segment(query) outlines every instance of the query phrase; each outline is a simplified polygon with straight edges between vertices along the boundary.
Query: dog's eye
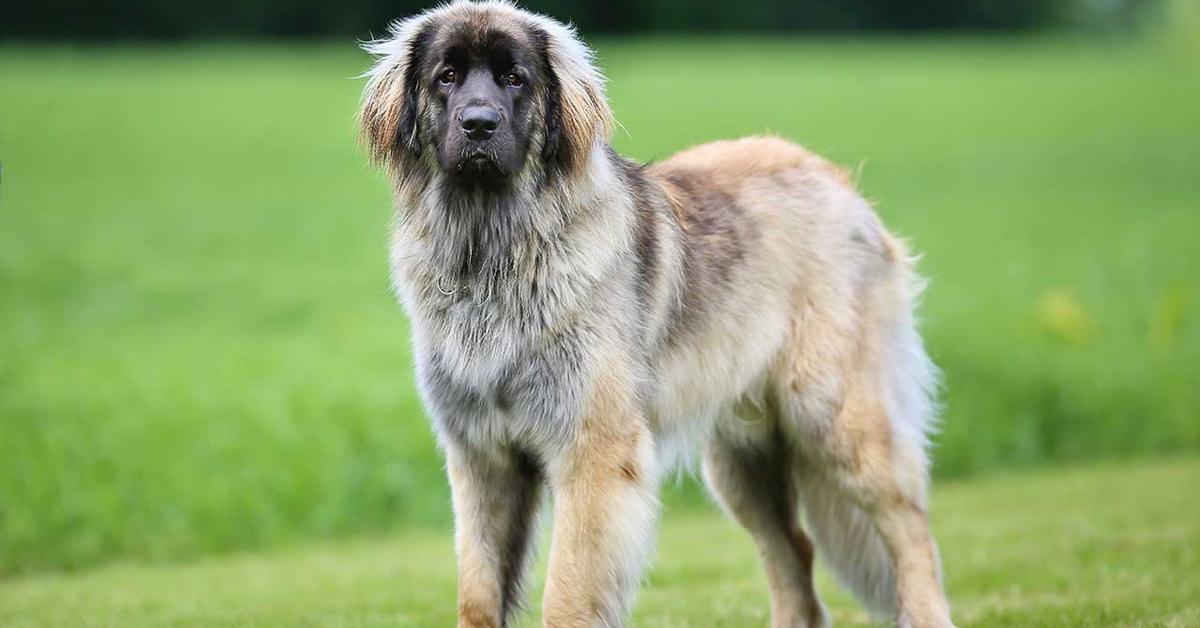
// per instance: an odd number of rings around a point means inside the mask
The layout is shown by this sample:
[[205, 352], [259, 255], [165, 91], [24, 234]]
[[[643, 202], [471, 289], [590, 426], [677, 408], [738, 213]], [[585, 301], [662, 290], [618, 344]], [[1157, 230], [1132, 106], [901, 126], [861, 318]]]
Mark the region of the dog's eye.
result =
[[456, 72], [452, 69], [447, 69], [441, 74], [439, 78], [439, 82], [443, 85], [451, 85], [455, 83], [456, 79]]
[[518, 87], [523, 86], [524, 82], [522, 78], [518, 73], [514, 72], [510, 72], [505, 76], [505, 80], [508, 85], [512, 87]]

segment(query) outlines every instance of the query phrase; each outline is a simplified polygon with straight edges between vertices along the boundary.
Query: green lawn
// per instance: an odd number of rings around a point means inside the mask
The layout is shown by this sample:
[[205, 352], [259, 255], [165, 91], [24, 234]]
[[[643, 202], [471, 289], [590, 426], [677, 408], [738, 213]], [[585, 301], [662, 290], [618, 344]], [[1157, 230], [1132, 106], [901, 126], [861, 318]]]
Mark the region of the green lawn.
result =
[[[367, 57], [346, 42], [335, 45], [72, 48], [0, 47], [0, 577], [91, 566], [113, 559], [169, 560], [449, 523], [441, 464], [413, 390], [405, 322], [388, 292], [384, 250], [389, 201], [386, 186], [355, 144], [354, 115]], [[946, 412], [935, 456], [939, 478], [958, 478], [1003, 467], [1200, 449], [1200, 289], [1196, 245], [1200, 238], [1200, 58], [1189, 46], [1122, 39], [660, 40], [602, 41], [599, 52], [619, 120], [618, 148], [639, 158], [654, 159], [703, 140], [772, 131], [800, 141], [851, 168], [890, 226], [911, 239], [932, 282], [923, 307], [923, 328], [947, 378]], [[707, 523], [682, 524], [684, 537], [707, 538]], [[231, 600], [254, 588], [230, 585]], [[667, 607], [652, 594], [646, 610]]]
[[[1200, 477], [1200, 458], [1136, 465], [1114, 465], [1068, 471], [1046, 471], [938, 486], [935, 492], [935, 527], [941, 541], [948, 586], [958, 623], [967, 626], [1196, 626], [1200, 619], [1200, 504], [1193, 496]], [[454, 569], [450, 533], [416, 533], [408, 535], [283, 552], [209, 559], [182, 566], [120, 564], [77, 575], [52, 575], [0, 581], [0, 623], [10, 627], [165, 626], [445, 626], [454, 623]], [[636, 610], [634, 626], [761, 626], [767, 624], [766, 586], [747, 535], [713, 513], [668, 514], [656, 563]], [[819, 587], [838, 626], [867, 625], [868, 617], [822, 573]]]

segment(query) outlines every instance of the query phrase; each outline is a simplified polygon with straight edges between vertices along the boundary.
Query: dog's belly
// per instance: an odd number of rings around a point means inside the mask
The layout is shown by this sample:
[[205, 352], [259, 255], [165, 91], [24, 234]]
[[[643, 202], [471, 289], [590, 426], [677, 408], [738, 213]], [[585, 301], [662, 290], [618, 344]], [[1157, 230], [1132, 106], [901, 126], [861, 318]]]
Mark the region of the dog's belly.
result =
[[[650, 410], [660, 450], [667, 464], [688, 463], [706, 440], [718, 418], [732, 412], [737, 405], [760, 403], [765, 379], [788, 333], [789, 312], [781, 295], [756, 293], [743, 289], [724, 295], [729, 305], [709, 314], [701, 325], [682, 334], [664, 349], [656, 364], [657, 377]], [[739, 313], [753, 311], [753, 325], [746, 324], [746, 318]]]

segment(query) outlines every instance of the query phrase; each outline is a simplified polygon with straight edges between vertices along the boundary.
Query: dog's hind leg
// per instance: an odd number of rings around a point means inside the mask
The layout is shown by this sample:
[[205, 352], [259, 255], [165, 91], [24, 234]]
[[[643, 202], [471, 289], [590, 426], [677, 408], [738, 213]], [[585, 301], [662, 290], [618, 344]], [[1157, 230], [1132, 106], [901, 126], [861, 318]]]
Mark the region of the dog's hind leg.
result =
[[805, 470], [799, 475], [806, 518], [822, 555], [845, 584], [876, 613], [893, 618], [899, 627], [946, 628], [951, 625], [948, 605], [942, 591], [938, 556], [927, 516], [923, 468], [907, 454], [897, 449], [887, 432], [887, 416], [877, 404], [862, 398], [848, 400], [827, 440], [818, 446], [823, 452], [805, 451]]
[[941, 587], [939, 562], [927, 515], [928, 464], [925, 443], [933, 410], [931, 396], [938, 372], [925, 353], [911, 316], [912, 280], [901, 255], [893, 254], [887, 265], [874, 268], [851, 294], [821, 302], [812, 297], [798, 310], [794, 342], [782, 359], [778, 392], [782, 412], [789, 418], [782, 424], [794, 433], [801, 460], [800, 489], [806, 517], [820, 552], [845, 584], [876, 612], [889, 615], [902, 627], [943, 628], [951, 626], [949, 607]]
[[793, 455], [775, 421], [762, 418], [753, 422], [742, 422], [738, 417], [730, 417], [717, 428], [705, 451], [703, 470], [707, 484], [724, 509], [753, 536], [765, 569], [770, 589], [772, 626], [778, 628], [819, 627], [827, 624], [826, 615], [813, 586], [813, 544], [800, 526], [794, 470], [792, 466]]
[[509, 449], [480, 451], [449, 444], [447, 448], [447, 463], [455, 514], [456, 536], [455, 540], [458, 559], [458, 628], [499, 628], [507, 624], [514, 610], [522, 604], [522, 583], [533, 545], [532, 540], [544, 482], [536, 462], [527, 454]]

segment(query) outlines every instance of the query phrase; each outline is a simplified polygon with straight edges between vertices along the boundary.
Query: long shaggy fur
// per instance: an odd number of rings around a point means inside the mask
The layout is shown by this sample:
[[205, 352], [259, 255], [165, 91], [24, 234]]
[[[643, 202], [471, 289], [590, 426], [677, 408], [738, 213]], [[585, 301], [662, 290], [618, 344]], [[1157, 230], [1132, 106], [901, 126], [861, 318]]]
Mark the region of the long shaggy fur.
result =
[[[827, 620], [811, 580], [814, 549], [870, 608], [906, 627], [951, 625], [927, 518], [928, 435], [932, 429], [937, 372], [922, 346], [912, 314], [920, 282], [902, 242], [890, 235], [841, 170], [793, 143], [769, 136], [704, 144], [648, 166], [619, 157], [607, 143], [614, 123], [592, 55], [570, 27], [498, 0], [450, 3], [396, 23], [387, 37], [366, 47], [379, 58], [369, 73], [361, 114], [362, 133], [373, 159], [391, 174], [397, 214], [390, 243], [393, 284], [411, 320], [418, 384], [448, 463], [456, 513], [460, 626], [504, 626], [517, 606], [539, 495], [552, 495], [554, 532], [543, 617], [550, 626], [609, 626], [624, 623], [651, 547], [660, 473], [676, 459], [698, 451], [710, 489], [723, 508], [752, 534], [764, 559], [774, 626], [823, 625]], [[504, 58], [529, 81], [501, 94], [515, 103], [502, 120], [512, 144], [477, 149], [485, 161], [520, 164], [505, 176], [476, 179], [446, 166], [462, 142], [448, 96], [458, 86], [435, 78], [445, 64], [473, 58], [473, 71]]]

